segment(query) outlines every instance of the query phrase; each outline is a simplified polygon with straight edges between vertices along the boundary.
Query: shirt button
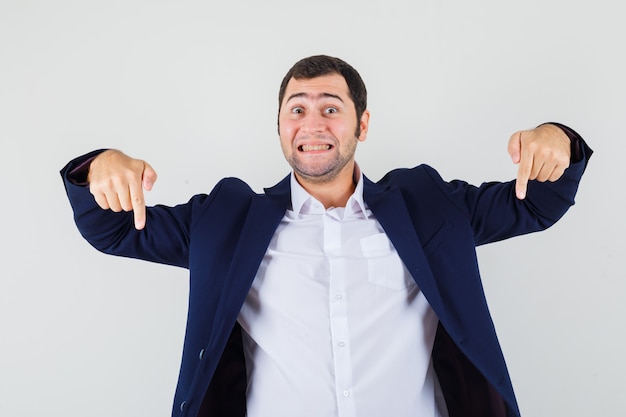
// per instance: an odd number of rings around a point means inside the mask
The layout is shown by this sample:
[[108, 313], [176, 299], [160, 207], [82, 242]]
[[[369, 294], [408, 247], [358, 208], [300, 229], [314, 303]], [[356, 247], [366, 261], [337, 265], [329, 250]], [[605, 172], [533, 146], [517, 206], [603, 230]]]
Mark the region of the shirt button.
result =
[[183, 411], [184, 411], [186, 405], [186, 401], [183, 401], [180, 405], [180, 410]]
[[336, 297], [337, 300], [341, 300], [343, 298], [342, 294], [337, 294]]
[[347, 397], [345, 398], [349, 397], [350, 393], [350, 392], [346, 390], [344, 391], [343, 392], [343, 397]]
[[340, 347], [344, 347], [345, 346], [345, 342], [339, 342], [338, 345]]
[[205, 353], [205, 349], [201, 349], [199, 353], [199, 360], [202, 360]]

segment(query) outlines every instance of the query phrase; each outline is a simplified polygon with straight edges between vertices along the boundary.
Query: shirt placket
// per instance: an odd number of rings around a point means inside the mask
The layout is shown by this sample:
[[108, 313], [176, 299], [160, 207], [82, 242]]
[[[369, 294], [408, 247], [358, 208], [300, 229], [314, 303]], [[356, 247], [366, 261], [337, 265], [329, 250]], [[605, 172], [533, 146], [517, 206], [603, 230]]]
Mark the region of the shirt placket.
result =
[[329, 311], [333, 360], [335, 375], [335, 389], [337, 401], [338, 415], [342, 417], [356, 417], [356, 408], [354, 398], [350, 349], [347, 297], [346, 291], [347, 285], [347, 259], [342, 249], [342, 221], [327, 213], [323, 216], [324, 226], [324, 251], [328, 261], [330, 274], [329, 279]]

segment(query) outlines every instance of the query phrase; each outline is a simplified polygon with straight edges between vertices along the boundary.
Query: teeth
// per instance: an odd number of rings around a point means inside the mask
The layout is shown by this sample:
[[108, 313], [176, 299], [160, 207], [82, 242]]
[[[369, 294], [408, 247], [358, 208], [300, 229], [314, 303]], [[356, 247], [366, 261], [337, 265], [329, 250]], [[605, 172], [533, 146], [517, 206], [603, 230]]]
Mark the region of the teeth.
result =
[[306, 152], [307, 151], [313, 151], [328, 150], [330, 149], [330, 145], [302, 145], [302, 150]]

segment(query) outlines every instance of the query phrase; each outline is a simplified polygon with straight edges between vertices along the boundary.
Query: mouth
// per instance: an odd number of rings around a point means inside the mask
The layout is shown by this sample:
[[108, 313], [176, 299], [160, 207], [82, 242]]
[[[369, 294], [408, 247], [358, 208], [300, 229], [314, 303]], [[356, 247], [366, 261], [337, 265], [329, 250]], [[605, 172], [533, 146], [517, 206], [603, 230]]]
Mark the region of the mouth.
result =
[[332, 145], [326, 144], [322, 144], [318, 145], [299, 145], [298, 150], [302, 152], [323, 151], [330, 150], [332, 147]]

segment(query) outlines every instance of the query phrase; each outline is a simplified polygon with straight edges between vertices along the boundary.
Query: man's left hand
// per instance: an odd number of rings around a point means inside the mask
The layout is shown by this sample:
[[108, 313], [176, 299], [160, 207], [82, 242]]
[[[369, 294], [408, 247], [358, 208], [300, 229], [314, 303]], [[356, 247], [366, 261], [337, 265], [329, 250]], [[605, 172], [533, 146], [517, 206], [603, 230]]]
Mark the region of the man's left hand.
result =
[[526, 197], [527, 185], [529, 180], [536, 180], [541, 182], [558, 180], [570, 164], [571, 146], [569, 137], [557, 126], [550, 124], [544, 124], [534, 129], [516, 132], [511, 137], [508, 144], [508, 151], [514, 164], [519, 164], [516, 182], [516, 197], [521, 200]]

